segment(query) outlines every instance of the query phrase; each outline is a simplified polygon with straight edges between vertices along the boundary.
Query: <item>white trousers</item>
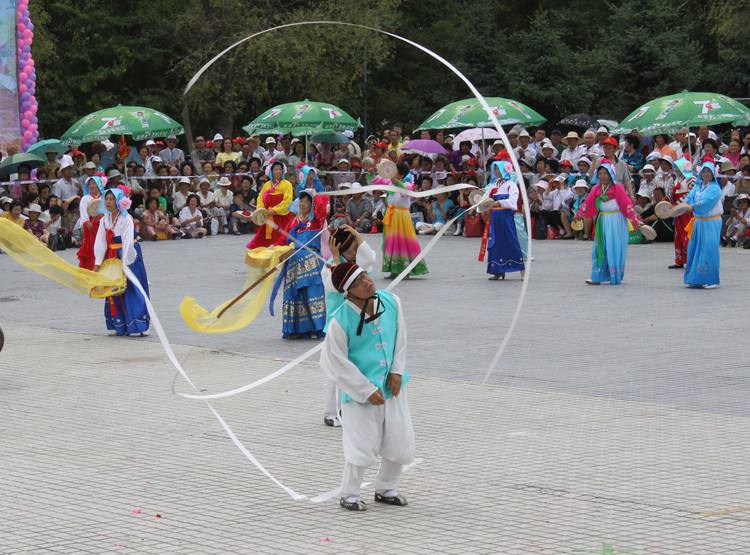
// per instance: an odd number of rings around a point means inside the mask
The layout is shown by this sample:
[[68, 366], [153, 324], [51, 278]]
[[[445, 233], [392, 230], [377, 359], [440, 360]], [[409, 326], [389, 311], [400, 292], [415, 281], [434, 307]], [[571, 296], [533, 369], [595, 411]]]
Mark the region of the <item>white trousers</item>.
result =
[[337, 397], [337, 390], [335, 381], [327, 377], [324, 386], [324, 400], [325, 406], [324, 411], [324, 416], [329, 417], [337, 416], [340, 408], [340, 403]]
[[398, 397], [387, 400], [384, 405], [376, 406], [369, 403], [357, 403], [352, 401], [342, 404], [343, 445], [345, 462], [342, 484], [342, 496], [359, 495], [360, 486], [366, 469], [382, 456], [382, 463], [376, 481], [376, 490], [395, 489], [403, 466], [413, 461], [415, 448], [414, 435], [408, 403], [406, 388], [403, 388]]

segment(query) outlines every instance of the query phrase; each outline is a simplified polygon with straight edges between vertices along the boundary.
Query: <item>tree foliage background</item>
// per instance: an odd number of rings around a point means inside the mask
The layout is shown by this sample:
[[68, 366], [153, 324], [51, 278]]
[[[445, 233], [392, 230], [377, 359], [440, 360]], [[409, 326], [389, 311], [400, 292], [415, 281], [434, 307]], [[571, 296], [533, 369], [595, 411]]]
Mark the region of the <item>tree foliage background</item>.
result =
[[334, 26], [300, 27], [269, 33], [239, 47], [212, 66], [184, 100], [182, 93], [188, 80], [206, 62], [230, 44], [254, 32], [282, 23], [324, 19], [362, 23], [396, 33], [429, 47], [459, 67], [486, 96], [507, 96], [528, 104], [554, 122], [569, 113], [581, 111], [618, 120], [647, 100], [686, 89], [715, 91], [736, 97], [750, 97], [750, 58], [744, 50], [750, 39], [750, 12], [735, 0], [573, 0], [567, 2], [544, 0], [380, 0], [376, 2], [315, 0], [282, 2], [231, 0], [30, 0], [30, 10], [36, 27], [33, 51], [37, 66], [40, 130], [45, 137], [59, 136], [77, 119], [94, 110], [119, 103], [150, 106], [181, 120], [186, 101], [193, 130], [205, 134], [234, 132], [271, 105], [305, 98], [333, 102], [368, 123], [371, 131], [397, 122], [408, 130], [444, 104], [470, 95], [463, 84], [430, 57], [403, 43], [380, 34]]

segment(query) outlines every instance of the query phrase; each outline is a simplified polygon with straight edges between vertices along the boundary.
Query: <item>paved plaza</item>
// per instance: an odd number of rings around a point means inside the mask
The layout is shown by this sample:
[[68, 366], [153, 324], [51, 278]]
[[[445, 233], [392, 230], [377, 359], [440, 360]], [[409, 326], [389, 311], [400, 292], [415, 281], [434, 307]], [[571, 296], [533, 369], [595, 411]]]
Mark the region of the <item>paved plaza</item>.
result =
[[[671, 245], [631, 246], [624, 285], [585, 287], [592, 243], [537, 241], [523, 315], [496, 372], [485, 385], [481, 381], [509, 323], [522, 286], [518, 276], [491, 283], [476, 259], [478, 240], [445, 237], [429, 255], [430, 276], [403, 282], [395, 291], [403, 298], [409, 331], [409, 366], [415, 377], [408, 387], [417, 438], [418, 463], [405, 473], [400, 487], [411, 503], [405, 508], [374, 506], [361, 515], [341, 511], [335, 499], [320, 504], [293, 500], [252, 466], [229, 440], [205, 404], [171, 394], [175, 374], [154, 334], [146, 339], [110, 338], [104, 330], [101, 301], [87, 300], [24, 269], [0, 254], [0, 322], [7, 338], [0, 359], [0, 413], [4, 437], [0, 445], [0, 553], [408, 553], [724, 555], [750, 552], [750, 481], [747, 476], [750, 451], [750, 372], [747, 363], [748, 300], [744, 294], [750, 251], [722, 250], [722, 288], [708, 292], [683, 289], [680, 273], [665, 268], [671, 261]], [[187, 329], [176, 311], [182, 296], [190, 295], [209, 308], [238, 292], [243, 284], [242, 247], [247, 238], [220, 237], [143, 245], [152, 298], [180, 361], [202, 391], [217, 392], [243, 385], [269, 373], [316, 343], [281, 341], [280, 321], [265, 314], [247, 329], [231, 335], [200, 335]], [[322, 425], [322, 375], [315, 358], [260, 388], [214, 404], [248, 449], [278, 478], [301, 494], [313, 496], [337, 487], [343, 458], [340, 431]], [[178, 377], [175, 388], [189, 391]], [[61, 254], [73, 262], [73, 250]]]

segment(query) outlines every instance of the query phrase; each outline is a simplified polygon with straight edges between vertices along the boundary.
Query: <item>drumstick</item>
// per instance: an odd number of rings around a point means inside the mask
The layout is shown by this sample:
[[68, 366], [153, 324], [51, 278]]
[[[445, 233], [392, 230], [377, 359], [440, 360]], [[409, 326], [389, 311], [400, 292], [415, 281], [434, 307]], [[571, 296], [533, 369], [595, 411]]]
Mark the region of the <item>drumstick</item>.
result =
[[[281, 255], [279, 259], [279, 263], [257, 279], [241, 293], [222, 309], [217, 315], [217, 319], [221, 317], [225, 312], [245, 296], [253, 289], [274, 273], [277, 269], [285, 263], [287, 259], [293, 255], [295, 251], [294, 249]], [[322, 257], [307, 247], [307, 245], [317, 238], [323, 231], [323, 228], [319, 232], [306, 243], [299, 246], [312, 252], [322, 260]], [[268, 220], [266, 224], [271, 223], [277, 230], [281, 232], [287, 237], [290, 236], [277, 226]], [[323, 260], [324, 264], [327, 261]]]

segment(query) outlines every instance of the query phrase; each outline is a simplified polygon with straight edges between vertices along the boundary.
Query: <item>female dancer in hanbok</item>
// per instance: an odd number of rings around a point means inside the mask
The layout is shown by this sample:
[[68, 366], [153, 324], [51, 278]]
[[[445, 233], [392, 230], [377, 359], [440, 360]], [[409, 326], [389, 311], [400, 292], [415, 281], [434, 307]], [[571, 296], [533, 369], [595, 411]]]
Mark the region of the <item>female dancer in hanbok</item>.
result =
[[689, 242], [684, 280], [685, 287], [695, 288], [712, 289], [719, 286], [720, 257], [719, 250], [722, 222], [723, 209], [720, 186], [717, 181], [715, 163], [711, 160], [707, 160], [700, 167], [695, 185], [684, 201], [692, 207], [693, 216], [686, 227]]
[[625, 269], [629, 236], [629, 221], [636, 230], [641, 225], [625, 186], [615, 182], [615, 170], [610, 160], [603, 158], [591, 182], [595, 184], [577, 214], [576, 218], [585, 218], [585, 237], [590, 236], [592, 220], [596, 218], [595, 241], [592, 256], [592, 264], [591, 277], [585, 282], [591, 286], [607, 282], [614, 285], [622, 282]]
[[[316, 339], [323, 337], [326, 320], [325, 292], [321, 272], [323, 264], [318, 255], [321, 250], [321, 240], [320, 233], [326, 224], [326, 212], [329, 200], [325, 195], [317, 195], [314, 200], [312, 191], [302, 191], [299, 197], [299, 213], [290, 223], [286, 232], [297, 250], [286, 262], [283, 270], [277, 279], [270, 301], [272, 314], [274, 299], [282, 280], [284, 284], [282, 319], [282, 338], [295, 339], [306, 337]], [[306, 244], [306, 248], [299, 247]]]
[[[674, 162], [674, 169], [677, 180], [673, 188], [671, 202], [675, 205], [683, 202], [694, 185], [695, 181], [695, 177], [691, 170], [691, 162], [685, 158], [681, 158]], [[688, 237], [685, 229], [691, 218], [691, 213], [686, 213], [674, 218], [674, 249], [675, 253], [674, 264], [668, 266], [669, 269], [679, 269], [684, 268], [687, 258]]]
[[290, 182], [281, 178], [285, 170], [283, 163], [276, 161], [271, 166], [271, 179], [263, 185], [256, 202], [257, 209], [263, 209], [267, 211], [267, 222], [259, 227], [254, 237], [247, 245], [248, 249], [278, 245], [285, 245], [288, 241], [284, 235], [275, 228], [283, 230], [287, 228], [288, 224], [294, 217], [289, 210], [294, 198], [294, 189]]
[[[388, 206], [383, 221], [383, 241], [382, 245], [383, 255], [382, 271], [390, 274], [388, 279], [393, 279], [406, 268], [421, 251], [409, 210], [411, 202], [411, 197], [398, 193], [388, 193], [386, 201]], [[397, 186], [406, 189], [406, 185], [402, 181], [410, 172], [408, 165], [402, 162], [397, 165], [398, 169], [398, 179], [393, 183]], [[428, 269], [425, 261], [421, 260], [411, 271], [409, 275], [414, 276], [428, 274]]]
[[520, 271], [522, 277], [525, 269], [524, 258], [519, 242], [514, 215], [518, 207], [519, 188], [513, 177], [512, 166], [509, 162], [494, 161], [491, 165], [491, 174], [494, 181], [489, 191], [489, 197], [494, 201], [490, 215], [490, 219], [485, 226], [485, 231], [480, 249], [479, 260], [483, 261], [486, 252], [488, 259], [487, 272], [492, 280], [505, 279], [505, 273]]
[[[128, 211], [130, 200], [120, 188], [106, 190], [99, 209], [104, 215], [99, 226], [94, 246], [95, 264], [94, 270], [97, 272], [105, 259], [120, 258], [123, 265], [128, 267], [140, 282], [148, 295], [148, 280], [144, 264], [140, 245], [134, 241], [134, 222]], [[105, 317], [107, 329], [112, 331], [111, 335], [124, 336], [145, 336], [149, 327], [149, 317], [144, 298], [129, 279], [124, 294], [105, 299]]]
[[[94, 246], [95, 240], [97, 236], [101, 214], [99, 214], [99, 206], [101, 199], [101, 194], [105, 187], [106, 179], [99, 176], [94, 176], [84, 180], [84, 194], [80, 201], [79, 207], [82, 232], [82, 236], [81, 245], [77, 253], [79, 261], [79, 267], [84, 268], [89, 270], [93, 270], [95, 265]], [[96, 215], [92, 216], [94, 209], [96, 210]]]

